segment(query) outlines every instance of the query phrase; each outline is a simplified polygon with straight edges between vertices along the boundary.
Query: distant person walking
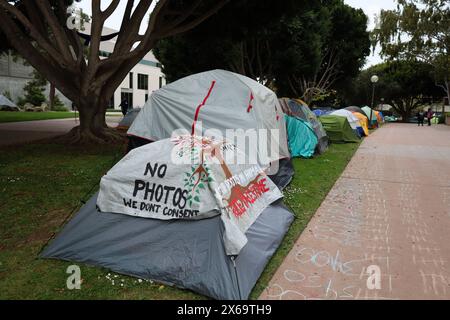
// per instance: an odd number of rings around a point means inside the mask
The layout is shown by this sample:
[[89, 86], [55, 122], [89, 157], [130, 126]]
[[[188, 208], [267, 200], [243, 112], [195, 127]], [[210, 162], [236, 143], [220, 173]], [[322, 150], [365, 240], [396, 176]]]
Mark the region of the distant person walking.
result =
[[121, 111], [124, 116], [127, 114], [129, 107], [128, 101], [129, 100], [126, 99], [122, 100], [119, 106], [121, 107]]
[[423, 111], [419, 111], [417, 114], [418, 124], [418, 126], [422, 125], [423, 127], [424, 123], [424, 118], [425, 116]]
[[431, 108], [429, 108], [427, 112], [427, 114], [428, 126], [431, 126], [431, 121], [433, 117], [434, 113], [433, 113]]

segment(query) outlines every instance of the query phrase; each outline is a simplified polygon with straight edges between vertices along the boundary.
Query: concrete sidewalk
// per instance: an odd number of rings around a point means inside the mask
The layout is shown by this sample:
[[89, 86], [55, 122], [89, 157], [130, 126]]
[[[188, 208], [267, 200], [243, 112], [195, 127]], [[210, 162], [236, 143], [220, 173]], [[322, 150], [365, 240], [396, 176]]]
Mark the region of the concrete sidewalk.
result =
[[365, 140], [276, 273], [260, 299], [450, 299], [450, 127], [442, 125], [419, 127], [413, 124], [387, 124]]
[[[0, 123], [0, 146], [17, 145], [60, 135], [69, 132], [74, 127], [79, 125], [79, 121], [74, 118], [68, 118], [64, 119], [58, 119], [46, 120]], [[111, 127], [116, 127], [118, 123], [123, 117], [117, 116], [107, 116], [106, 118], [107, 124]]]

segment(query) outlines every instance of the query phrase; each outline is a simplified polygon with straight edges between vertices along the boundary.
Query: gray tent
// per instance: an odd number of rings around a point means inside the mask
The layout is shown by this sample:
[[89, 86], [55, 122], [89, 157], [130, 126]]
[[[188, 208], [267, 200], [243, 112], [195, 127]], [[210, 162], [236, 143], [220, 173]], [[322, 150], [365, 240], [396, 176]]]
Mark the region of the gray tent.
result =
[[98, 212], [96, 208], [97, 193], [89, 200], [42, 253], [41, 257], [74, 261], [96, 266], [101, 266], [122, 274], [148, 279], [190, 290], [217, 299], [247, 299], [265, 266], [279, 245], [293, 220], [293, 214], [280, 202], [273, 204], [265, 209], [245, 234], [249, 241], [234, 261], [232, 257], [226, 255], [222, 237], [224, 229], [219, 216], [195, 221], [172, 220], [168, 221], [141, 218], [119, 214], [107, 214]]
[[318, 141], [316, 148], [316, 153], [320, 154], [324, 153], [328, 147], [328, 137], [320, 121], [318, 120], [316, 115], [311, 111], [306, 103], [299, 99], [281, 98], [279, 101], [283, 111], [287, 115], [296, 118], [301, 119], [310, 123], [317, 137]]
[[20, 111], [20, 110], [16, 105], [3, 95], [0, 94], [0, 110], [3, 111]]
[[349, 106], [344, 109], [352, 112], [357, 112], [361, 114], [367, 118], [368, 120], [368, 116], [365, 113], [360, 107], [354, 106]]
[[141, 108], [131, 108], [133, 109], [129, 109], [127, 113], [118, 124], [117, 129], [124, 130], [128, 130], [141, 110]]
[[[94, 195], [64, 228], [42, 253], [41, 257], [74, 261], [107, 268], [119, 273], [134, 276], [188, 289], [216, 299], [247, 299], [267, 263], [281, 242], [293, 220], [293, 215], [279, 200], [264, 209], [244, 234], [248, 241], [237, 256], [227, 256], [224, 244], [224, 225], [220, 216], [195, 221], [177, 220], [162, 220], [96, 211], [97, 195]], [[155, 92], [127, 133], [142, 139], [129, 145], [130, 149], [149, 143], [153, 136], [159, 139], [166, 138], [152, 133], [156, 130], [172, 132], [169, 119], [177, 119], [185, 127], [189, 128], [192, 122], [191, 115], [202, 107], [201, 120], [222, 121], [226, 110], [228, 117], [235, 119], [222, 123], [220, 128], [284, 128], [283, 117], [276, 117], [276, 94], [241, 76], [221, 71], [215, 71], [194, 76]], [[269, 177], [282, 188], [292, 180], [293, 168], [289, 158], [271, 159], [280, 166], [280, 170]], [[212, 92], [209, 107], [205, 104], [197, 105]], [[286, 141], [282, 139], [281, 149], [288, 153]], [[265, 121], [263, 125], [256, 122], [260, 114]], [[232, 107], [239, 111], [234, 113], [227, 110]], [[241, 102], [233, 105], [224, 102], [235, 101]], [[233, 92], [232, 86], [239, 90]]]

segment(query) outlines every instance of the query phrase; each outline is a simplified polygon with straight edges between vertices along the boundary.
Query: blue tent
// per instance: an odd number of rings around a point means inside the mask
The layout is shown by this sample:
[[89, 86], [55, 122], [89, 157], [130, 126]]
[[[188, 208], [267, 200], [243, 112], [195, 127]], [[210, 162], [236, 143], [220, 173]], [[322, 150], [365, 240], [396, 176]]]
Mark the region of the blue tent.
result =
[[363, 128], [361, 127], [357, 127], [356, 131], [357, 135], [361, 138], [365, 136], [365, 133]]
[[325, 114], [324, 113], [323, 111], [319, 109], [314, 109], [316, 110], [312, 110], [314, 114], [318, 117]]
[[309, 158], [313, 156], [316, 147], [318, 143], [318, 140], [313, 128], [307, 121], [285, 115], [286, 126], [287, 130], [288, 140], [289, 147], [292, 157], [300, 157]]

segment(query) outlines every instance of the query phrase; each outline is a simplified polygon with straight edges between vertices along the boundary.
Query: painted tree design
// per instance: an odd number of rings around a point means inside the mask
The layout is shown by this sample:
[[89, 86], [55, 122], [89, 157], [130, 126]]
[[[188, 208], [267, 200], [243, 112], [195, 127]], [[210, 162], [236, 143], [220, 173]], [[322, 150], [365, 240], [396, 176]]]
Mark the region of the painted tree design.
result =
[[[225, 176], [226, 180], [231, 179], [233, 175], [229, 167], [225, 162], [221, 148], [226, 143], [223, 140], [219, 141], [206, 137], [184, 136], [173, 140], [175, 144], [180, 147], [179, 155], [183, 156], [186, 152], [190, 152], [192, 165], [191, 172], [187, 172], [184, 180], [185, 186], [191, 192], [187, 199], [190, 206], [195, 202], [199, 203], [201, 200], [199, 196], [200, 189], [204, 189], [206, 185], [213, 181], [213, 177], [211, 173], [211, 169], [205, 161], [208, 157], [217, 159]], [[224, 199], [227, 203], [227, 207], [233, 207], [239, 201], [246, 199], [246, 194], [253, 189], [264, 175], [263, 173], [260, 173], [245, 186], [237, 184], [231, 188], [229, 197]], [[238, 218], [244, 213], [237, 213], [233, 211], [234, 215]]]

